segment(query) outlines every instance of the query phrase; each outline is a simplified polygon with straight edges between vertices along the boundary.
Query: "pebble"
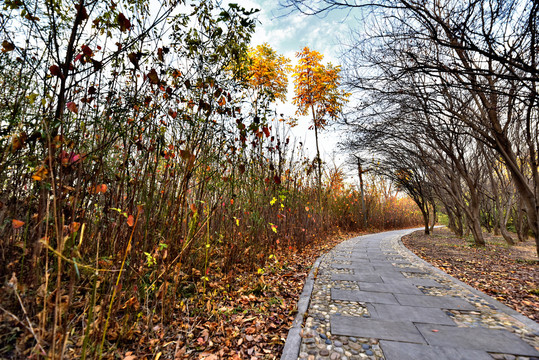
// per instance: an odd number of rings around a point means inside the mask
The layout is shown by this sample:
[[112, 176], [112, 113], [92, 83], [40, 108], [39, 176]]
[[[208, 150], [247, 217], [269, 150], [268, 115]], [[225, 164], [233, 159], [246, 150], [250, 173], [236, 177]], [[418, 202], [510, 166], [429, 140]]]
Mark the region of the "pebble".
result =
[[325, 349], [321, 349], [323, 350], [320, 350], [319, 354], [322, 356], [329, 356], [329, 350]]

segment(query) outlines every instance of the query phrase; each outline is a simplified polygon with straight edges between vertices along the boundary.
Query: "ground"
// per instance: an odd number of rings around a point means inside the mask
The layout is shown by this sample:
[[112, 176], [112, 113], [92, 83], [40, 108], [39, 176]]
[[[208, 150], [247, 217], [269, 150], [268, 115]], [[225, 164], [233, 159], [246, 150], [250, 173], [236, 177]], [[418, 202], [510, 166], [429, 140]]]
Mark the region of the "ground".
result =
[[487, 246], [482, 248], [473, 246], [469, 239], [455, 237], [447, 228], [435, 229], [433, 236], [425, 235], [423, 231], [419, 231], [407, 236], [403, 237], [402, 241], [406, 247], [425, 260], [456, 278], [481, 291], [532, 319], [539, 322], [539, 265], [534, 242], [531, 238], [526, 242], [510, 247], [506, 244], [501, 236], [486, 235]]

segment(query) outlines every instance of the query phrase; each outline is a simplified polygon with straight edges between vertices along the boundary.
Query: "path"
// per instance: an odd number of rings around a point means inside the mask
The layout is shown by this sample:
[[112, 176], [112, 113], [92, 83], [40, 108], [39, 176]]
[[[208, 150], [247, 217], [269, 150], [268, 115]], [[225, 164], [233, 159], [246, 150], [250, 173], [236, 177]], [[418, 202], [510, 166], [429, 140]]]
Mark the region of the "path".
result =
[[482, 293], [453, 278], [420, 259], [402, 245], [400, 237], [415, 230], [400, 230], [358, 237], [345, 241], [317, 260], [307, 280], [298, 305], [298, 315], [289, 333], [281, 359], [333, 359], [440, 360], [473, 360], [494, 359], [539, 360], [539, 324], [529, 319]]

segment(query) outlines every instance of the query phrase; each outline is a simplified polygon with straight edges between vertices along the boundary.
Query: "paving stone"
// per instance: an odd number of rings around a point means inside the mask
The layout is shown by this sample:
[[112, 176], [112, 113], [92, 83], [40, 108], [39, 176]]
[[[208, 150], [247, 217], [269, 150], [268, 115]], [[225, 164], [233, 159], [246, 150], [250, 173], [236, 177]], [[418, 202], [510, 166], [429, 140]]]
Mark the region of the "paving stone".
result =
[[372, 304], [368, 307], [372, 318], [375, 318], [384, 320], [407, 321], [411, 322], [435, 324], [441, 324], [453, 326], [456, 326], [455, 322], [443, 311], [441, 309], [433, 308], [428, 308], [409, 306], [378, 304]]
[[372, 274], [333, 274], [331, 278], [334, 281], [350, 281], [365, 282], [369, 282], [382, 283], [382, 279], [379, 275], [371, 273]]
[[[410, 267], [392, 267], [395, 269], [400, 272], [417, 273], [424, 274], [427, 273], [423, 270], [418, 268]], [[378, 271], [377, 267], [375, 266], [374, 265], [375, 271]], [[383, 268], [379, 270], [384, 270]]]
[[372, 266], [360, 264], [349, 264], [333, 263], [332, 262], [331, 267], [337, 269], [351, 269], [355, 271], [355, 273], [360, 272], [377, 273], [374, 269], [374, 267]]
[[411, 294], [422, 295], [423, 293], [414, 285], [410, 283], [395, 283], [383, 284], [363, 282], [358, 282], [359, 288], [364, 291], [381, 292], [396, 293], [407, 294]]
[[379, 342], [386, 360], [430, 360], [434, 359], [439, 360], [492, 360], [492, 358], [487, 352], [479, 350], [460, 349], [453, 347], [432, 346], [400, 342], [388, 341], [383, 340]]
[[375, 303], [388, 304], [397, 304], [397, 300], [396, 300], [394, 295], [390, 293], [374, 292], [351, 290], [331, 289], [331, 299], [334, 300], [352, 301], [361, 302]]
[[395, 282], [406, 281], [407, 278], [399, 271], [378, 271], [378, 273], [382, 278], [384, 282]]
[[416, 324], [416, 326], [426, 340], [429, 345], [457, 347], [464, 349], [475, 349], [490, 352], [529, 356], [539, 356], [539, 352], [516, 335], [506, 330], [489, 329], [477, 327], [469, 328], [439, 325], [421, 324]]
[[369, 262], [369, 264], [373, 266], [385, 266], [385, 265], [394, 263], [399, 264], [408, 265], [412, 266], [412, 264], [407, 260], [387, 260], [383, 261], [377, 260], [374, 260]]
[[358, 337], [400, 341], [419, 343], [424, 343], [425, 341], [415, 326], [409, 322], [400, 322], [379, 320], [345, 316], [331, 316], [330, 323], [331, 329], [331, 333], [335, 335], [345, 335]]
[[446, 296], [413, 295], [401, 294], [395, 294], [399, 304], [403, 305], [407, 305], [421, 307], [430, 307], [446, 309], [467, 310], [478, 310], [475, 306], [468, 302], [462, 299], [456, 297]]
[[[445, 288], [448, 286], [443, 285], [436, 281], [431, 279], [423, 278], [408, 278], [405, 280], [415, 285], [429, 287], [438, 287]], [[382, 279], [384, 279], [383, 276]]]

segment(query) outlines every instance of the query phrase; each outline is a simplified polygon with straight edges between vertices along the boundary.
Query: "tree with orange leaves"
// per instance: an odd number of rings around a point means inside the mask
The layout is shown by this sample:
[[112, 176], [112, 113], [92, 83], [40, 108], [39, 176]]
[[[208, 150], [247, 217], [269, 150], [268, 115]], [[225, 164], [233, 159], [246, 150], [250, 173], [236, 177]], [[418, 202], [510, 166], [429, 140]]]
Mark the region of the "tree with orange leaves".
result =
[[255, 114], [258, 110], [258, 106], [260, 101], [274, 102], [276, 100], [286, 101], [286, 96], [288, 81], [287, 73], [290, 71], [290, 60], [282, 55], [280, 55], [266, 43], [254, 47], [248, 51], [250, 63], [247, 79], [250, 86], [254, 92], [253, 97], [253, 103]]
[[307, 115], [311, 112], [313, 123], [311, 128], [314, 128], [317, 154], [316, 158], [318, 174], [318, 180], [319, 194], [321, 190], [321, 179], [322, 175], [321, 166], [321, 162], [318, 139], [318, 132], [324, 128], [328, 120], [335, 120], [340, 114], [349, 94], [339, 88], [341, 79], [340, 74], [340, 66], [335, 66], [330, 63], [325, 65], [321, 63], [323, 55], [316, 51], [306, 47], [296, 54], [298, 61], [298, 65], [294, 67], [294, 74], [295, 96], [292, 103], [297, 106], [296, 114], [301, 115]]

